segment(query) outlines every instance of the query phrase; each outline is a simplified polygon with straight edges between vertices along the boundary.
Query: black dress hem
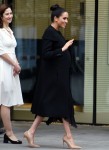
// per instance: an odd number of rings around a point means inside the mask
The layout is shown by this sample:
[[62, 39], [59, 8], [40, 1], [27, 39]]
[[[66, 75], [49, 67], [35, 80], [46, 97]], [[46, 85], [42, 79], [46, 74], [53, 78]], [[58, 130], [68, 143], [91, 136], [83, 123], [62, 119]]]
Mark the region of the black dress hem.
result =
[[36, 119], [36, 116], [46, 117], [49, 118], [45, 121], [46, 125], [49, 125], [54, 122], [58, 122], [62, 123], [62, 118], [66, 120], [68, 122], [70, 123], [68, 124], [72, 124], [70, 125], [76, 128], [77, 128], [77, 125], [75, 121], [74, 117], [68, 118], [70, 117], [64, 117], [66, 116], [62, 117], [64, 116], [56, 116], [58, 117], [54, 116], [51, 116], [38, 114], [36, 115], [35, 116]]

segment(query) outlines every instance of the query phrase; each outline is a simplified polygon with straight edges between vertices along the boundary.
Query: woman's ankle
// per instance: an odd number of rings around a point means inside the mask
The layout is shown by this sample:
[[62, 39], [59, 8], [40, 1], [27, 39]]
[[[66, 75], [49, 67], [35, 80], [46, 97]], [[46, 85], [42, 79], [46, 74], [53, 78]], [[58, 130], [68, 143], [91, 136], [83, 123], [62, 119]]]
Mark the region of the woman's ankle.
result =
[[31, 130], [30, 128], [27, 132], [33, 136], [34, 136], [35, 132], [36, 131]]
[[66, 137], [68, 139], [73, 139], [72, 135], [70, 134], [65, 134], [64, 137]]
[[13, 135], [14, 135], [13, 131], [9, 131], [5, 130], [7, 131], [5, 132], [8, 137], [12, 136]]

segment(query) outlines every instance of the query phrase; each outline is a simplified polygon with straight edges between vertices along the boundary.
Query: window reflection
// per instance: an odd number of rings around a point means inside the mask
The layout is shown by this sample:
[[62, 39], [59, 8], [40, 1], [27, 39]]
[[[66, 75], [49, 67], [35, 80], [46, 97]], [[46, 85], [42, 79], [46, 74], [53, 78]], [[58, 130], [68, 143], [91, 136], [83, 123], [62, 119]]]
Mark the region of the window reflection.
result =
[[[14, 0], [14, 11], [15, 9], [14, 27], [15, 35], [18, 43], [16, 51], [17, 52], [17, 56], [22, 68], [22, 71], [20, 75], [22, 89], [25, 103], [27, 101], [31, 102], [35, 86], [37, 81], [38, 69], [40, 59], [41, 47], [41, 41], [42, 35], [45, 29], [50, 23], [50, 13], [49, 8], [52, 4], [57, 3], [57, 0], [45, 0], [32, 0], [30, 1], [26, 0], [20, 1], [22, 0]], [[72, 71], [71, 80], [71, 87], [72, 95], [74, 99], [76, 105], [83, 105], [84, 103], [84, 66], [85, 44], [85, 0], [58, 0], [58, 4], [66, 8], [66, 9], [69, 13], [70, 17], [69, 18], [69, 23], [66, 30], [62, 32], [66, 38], [68, 40], [72, 38], [76, 39], [75, 40], [73, 45], [71, 48], [72, 64], [71, 73]]]
[[[84, 63], [85, 53], [85, 1], [78, 1], [78, 2], [76, 0], [72, 1], [73, 5], [72, 5], [73, 7], [71, 13], [71, 36], [74, 37], [75, 40], [73, 46], [71, 48], [72, 63], [71, 70], [72, 73], [71, 78], [71, 89], [72, 95], [74, 99], [75, 104], [78, 105], [84, 105], [84, 72], [84, 67], [85, 61]], [[78, 5], [76, 4], [78, 3]]]
[[[36, 83], [36, 79], [37, 63], [36, 59], [37, 53], [37, 40], [32, 38], [31, 39], [21, 38], [19, 37], [23, 37], [23, 36], [25, 33], [28, 34], [28, 37], [32, 37], [36, 32], [36, 29], [32, 27], [24, 27], [26, 28], [20, 27], [16, 27], [14, 30], [16, 36], [20, 38], [16, 38], [17, 42], [16, 52], [17, 56], [18, 59], [22, 69], [20, 76], [21, 81], [21, 85], [23, 93], [24, 98], [26, 102], [32, 101], [31, 100], [33, 93], [32, 94], [35, 85], [34, 84]], [[29, 33], [26, 33], [27, 32]]]

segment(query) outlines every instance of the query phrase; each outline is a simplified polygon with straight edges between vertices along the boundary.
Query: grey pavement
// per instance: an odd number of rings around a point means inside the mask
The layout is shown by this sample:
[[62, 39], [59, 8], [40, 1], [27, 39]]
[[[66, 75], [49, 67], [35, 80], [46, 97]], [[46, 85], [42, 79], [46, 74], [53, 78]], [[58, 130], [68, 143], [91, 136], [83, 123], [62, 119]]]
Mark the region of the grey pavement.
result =
[[[82, 125], [78, 125], [78, 128], [76, 129], [72, 127], [71, 126], [72, 133], [74, 137], [75, 141], [76, 144], [82, 147], [82, 150], [109, 150], [109, 126], [100, 126]], [[61, 124], [52, 124], [48, 126], [44, 123], [41, 123], [41, 124], [38, 129], [35, 136], [35, 142], [41, 146], [40, 148], [35, 148], [33, 149], [44, 150], [68, 150], [68, 148], [66, 144], [65, 143], [63, 148], [63, 144], [62, 139], [64, 132], [63, 125]], [[3, 135], [0, 135], [0, 150], [27, 150], [32, 149], [34, 148], [29, 148], [26, 139], [23, 139], [23, 135], [24, 131], [29, 130], [27, 129], [31, 126], [32, 122], [22, 121], [14, 121], [12, 122], [13, 126], [13, 129], [15, 132], [18, 138], [22, 140], [23, 142], [24, 143], [20, 145], [8, 144], [3, 144]]]

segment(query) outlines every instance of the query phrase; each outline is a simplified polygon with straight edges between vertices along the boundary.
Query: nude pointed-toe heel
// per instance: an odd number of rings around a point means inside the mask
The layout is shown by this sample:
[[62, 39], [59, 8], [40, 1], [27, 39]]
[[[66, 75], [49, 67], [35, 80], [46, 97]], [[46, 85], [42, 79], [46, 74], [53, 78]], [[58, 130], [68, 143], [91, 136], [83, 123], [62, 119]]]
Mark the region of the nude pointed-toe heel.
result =
[[63, 147], [65, 142], [67, 144], [68, 148], [73, 149], [81, 149], [81, 147], [74, 144], [71, 140], [70, 138], [69, 140], [67, 136], [64, 136], [63, 139]]
[[24, 134], [24, 138], [26, 138], [28, 142], [29, 146], [29, 147], [33, 148], [37, 148], [41, 146], [38, 146], [40, 145], [34, 144], [34, 141], [30, 136], [28, 131], [27, 130]]

